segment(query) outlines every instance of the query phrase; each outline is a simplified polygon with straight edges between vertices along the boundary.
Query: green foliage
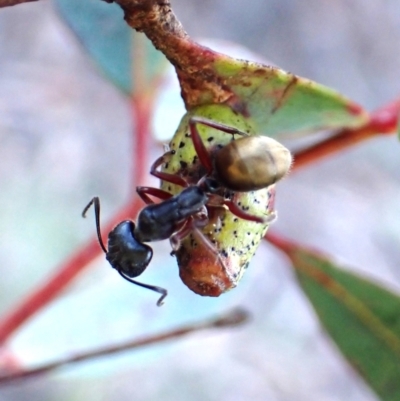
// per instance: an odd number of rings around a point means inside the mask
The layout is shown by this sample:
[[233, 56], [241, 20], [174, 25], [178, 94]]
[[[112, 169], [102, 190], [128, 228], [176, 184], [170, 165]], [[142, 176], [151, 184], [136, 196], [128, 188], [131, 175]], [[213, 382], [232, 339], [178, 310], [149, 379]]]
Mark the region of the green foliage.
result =
[[[265, 223], [254, 222], [239, 218], [227, 209], [220, 208], [217, 218], [209, 216], [210, 219], [205, 227], [200, 230], [215, 245], [221, 260], [228, 268], [221, 268], [220, 260], [216, 260], [216, 255], [199, 242], [198, 238], [192, 234], [183, 239], [176, 254], [181, 278], [190, 289], [198, 294], [216, 296], [235, 287], [242, 277], [261, 240], [267, 231], [269, 224]], [[170, 149], [175, 152], [163, 170], [168, 173], [182, 175], [190, 184], [195, 185], [204, 173], [201, 168], [193, 143], [189, 135], [189, 118], [195, 116], [219, 122], [226, 125], [235, 127], [244, 132], [255, 135], [251, 119], [246, 119], [241, 115], [232, 111], [230, 107], [223, 105], [208, 105], [199, 107], [187, 113], [183, 118], [175, 134], [170, 143]], [[249, 214], [261, 217], [266, 217], [271, 214], [271, 199], [275, 189], [271, 186], [257, 191], [235, 193], [234, 201]], [[214, 128], [198, 124], [197, 128], [205, 146], [209, 150], [228, 144], [232, 139], [231, 135]], [[161, 187], [168, 192], [176, 194], [183, 190], [180, 186], [163, 181]]]
[[[132, 35], [137, 35], [123, 20], [123, 13], [120, 7], [116, 5], [97, 0], [55, 0], [59, 13], [71, 28], [89, 54], [104, 73], [116, 86], [129, 95], [136, 89], [132, 79], [137, 72], [132, 69], [140, 67], [140, 74], [144, 76], [145, 81], [150, 82], [152, 77], [159, 73], [160, 67], [165, 61], [165, 57], [153, 47], [151, 43], [145, 36], [141, 35], [142, 40], [134, 41]], [[140, 54], [141, 61], [132, 59], [134, 54]], [[140, 82], [142, 86], [145, 82]]]
[[[366, 122], [367, 115], [360, 107], [331, 89], [306, 79], [295, 76], [278, 68], [236, 59], [210, 50], [213, 61], [209, 66], [216, 79], [223, 83], [237, 98], [240, 108], [253, 119], [258, 132], [275, 137], [281, 134], [311, 132], [321, 129], [359, 126]], [[164, 56], [154, 48], [150, 42], [143, 37], [143, 41], [133, 40], [135, 33], [123, 20], [123, 14], [119, 6], [96, 0], [55, 0], [59, 11], [95, 62], [112, 82], [128, 95], [136, 89], [131, 77], [138, 76], [140, 85], [153, 85], [157, 80], [153, 79], [160, 71], [160, 67], [165, 60]], [[209, 103], [209, 95], [205, 91], [199, 95], [198, 105]], [[194, 48], [198, 47], [199, 54], [203, 48], [193, 43]]]
[[224, 55], [218, 55], [215, 60], [214, 67], [217, 74], [243, 104], [243, 108], [258, 126], [258, 130], [266, 135], [276, 137], [282, 134], [315, 131], [321, 129], [351, 127], [356, 127], [365, 123], [368, 115], [358, 106], [335, 91], [331, 89], [304, 78], [301, 78], [277, 68], [241, 60], [236, 60]]
[[[183, 166], [190, 166], [195, 156], [193, 146], [187, 146], [187, 118], [194, 114], [220, 121], [251, 133], [279, 137], [287, 134], [300, 135], [321, 129], [358, 128], [368, 121], [368, 113], [350, 100], [324, 86], [276, 68], [236, 59], [207, 49], [209, 60], [207, 65], [210, 81], [220, 83], [232, 96], [231, 106], [209, 105], [213, 93], [207, 89], [199, 90], [171, 143], [171, 148], [177, 152], [164, 171], [186, 175]], [[292, 260], [300, 285], [311, 302], [321, 322], [346, 358], [384, 401], [400, 400], [400, 297], [374, 283], [343, 270], [330, 261], [318, 255], [300, 248], [294, 247], [286, 251]], [[126, 93], [132, 93], [135, 89], [132, 83], [133, 68], [139, 68], [141, 73], [145, 72], [147, 83], [158, 71], [164, 57], [151, 47], [150, 41], [145, 41], [146, 69], [139, 60], [132, 60], [132, 51], [137, 55], [132, 31], [123, 21], [123, 16], [119, 7], [96, 0], [55, 0], [62, 15], [66, 20], [94, 60], [111, 80]], [[237, 280], [232, 283], [233, 288], [242, 275], [256, 248], [245, 241], [258, 245], [268, 226], [246, 221], [242, 221], [238, 231], [232, 213], [225, 211], [225, 228], [213, 238], [220, 249], [227, 253], [237, 275]], [[200, 250], [193, 247], [194, 239], [188, 236], [177, 253], [181, 276], [186, 275], [191, 280], [202, 269], [191, 259], [193, 255], [204, 265], [209, 255], [195, 256]], [[267, 189], [260, 200], [254, 193], [238, 194], [238, 199], [255, 214], [269, 213], [268, 202], [269, 193]], [[205, 139], [212, 136], [218, 144], [225, 144], [231, 138], [212, 129], [200, 127], [199, 132]], [[182, 189], [164, 182], [162, 188], [174, 194]], [[196, 52], [196, 45], [199, 52], [205, 49], [193, 42], [192, 51]], [[210, 224], [205, 230], [211, 231], [215, 227]], [[190, 288], [197, 292], [195, 284]], [[210, 277], [209, 270], [204, 276]], [[239, 255], [241, 249], [247, 249]], [[233, 109], [243, 114], [234, 113]], [[235, 238], [234, 232], [240, 233]]]
[[364, 278], [358, 276], [340, 268], [332, 262], [317, 254], [300, 248], [289, 251], [289, 255], [292, 261], [301, 286], [311, 302], [321, 322], [344, 355], [348, 360], [384, 401], [396, 401], [400, 399], [400, 297], [384, 288]]

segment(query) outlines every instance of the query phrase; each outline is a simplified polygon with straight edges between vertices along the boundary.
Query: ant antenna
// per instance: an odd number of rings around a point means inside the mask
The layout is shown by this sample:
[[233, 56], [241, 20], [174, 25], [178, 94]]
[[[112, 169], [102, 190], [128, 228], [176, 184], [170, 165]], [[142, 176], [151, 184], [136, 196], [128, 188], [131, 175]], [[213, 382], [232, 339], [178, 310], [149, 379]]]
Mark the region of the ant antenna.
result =
[[132, 283], [142, 287], [159, 293], [163, 295], [159, 298], [157, 302], [157, 306], [161, 306], [164, 304], [164, 300], [168, 294], [167, 290], [163, 288], [156, 286], [146, 284], [136, 281], [125, 275], [122, 271], [117, 269], [118, 273], [126, 280]]
[[[99, 197], [93, 197], [93, 198], [84, 209], [82, 213], [82, 217], [86, 219], [86, 214], [90, 207], [94, 204], [95, 215], [96, 229], [97, 233], [98, 241], [102, 249], [106, 255], [109, 254], [107, 250], [102, 239], [101, 231], [100, 226], [100, 202]], [[164, 300], [168, 293], [166, 289], [156, 286], [141, 283], [132, 279], [123, 272], [120, 268], [116, 268], [117, 272], [126, 280], [132, 283], [147, 289], [160, 293], [161, 295], [157, 302], [157, 306], [160, 306], [164, 304]]]
[[105, 254], [108, 252], [103, 242], [101, 234], [100, 225], [100, 202], [99, 197], [94, 197], [83, 210], [82, 215], [83, 218], [86, 218], [86, 214], [90, 207], [94, 204], [95, 212], [96, 229], [98, 238], [98, 241], [101, 247]]

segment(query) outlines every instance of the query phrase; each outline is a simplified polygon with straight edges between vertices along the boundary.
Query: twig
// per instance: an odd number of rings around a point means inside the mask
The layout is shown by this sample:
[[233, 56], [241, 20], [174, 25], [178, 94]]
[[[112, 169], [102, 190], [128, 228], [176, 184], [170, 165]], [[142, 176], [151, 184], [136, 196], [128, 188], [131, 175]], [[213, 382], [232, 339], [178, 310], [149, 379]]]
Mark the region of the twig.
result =
[[400, 111], [400, 99], [388, 104], [372, 113], [370, 120], [365, 126], [353, 130], [345, 129], [324, 141], [294, 154], [294, 170], [305, 166], [325, 157], [346, 149], [372, 137], [383, 134], [391, 134], [395, 132], [397, 128], [398, 118]]
[[175, 68], [181, 87], [181, 94], [187, 108], [204, 103], [221, 103], [236, 98], [230, 88], [222, 82], [220, 76], [215, 72], [214, 63], [219, 54], [191, 40], [172, 10], [170, 1], [166, 0], [113, 0], [123, 9], [126, 22], [134, 29], [139, 32], [143, 32], [151, 41], [155, 48], [162, 52]]
[[35, 1], [39, 1], [37, 0], [0, 0], [0, 8], [17, 5], [19, 4], [31, 2]]
[[165, 54], [170, 59], [180, 59], [182, 56], [173, 45], [179, 43], [183, 40], [190, 40], [187, 34], [173, 12], [169, 0], [114, 0], [114, 2], [120, 5], [124, 12], [126, 21], [131, 27], [139, 32], [143, 32], [152, 42], [154, 46]]
[[[152, 40], [154, 45], [163, 51], [170, 60], [179, 60], [180, 65], [191, 66], [190, 72], [202, 73], [202, 67], [201, 62], [193, 63], [194, 56], [198, 59], [204, 56], [204, 60], [211, 58], [213, 53], [199, 53], [198, 48], [193, 51], [193, 44], [172, 12], [169, 0], [115, 0], [125, 10], [125, 17], [129, 24], [136, 29], [144, 32]], [[86, 246], [58, 268], [56, 274], [29, 296], [7, 316], [0, 321], [0, 343], [6, 341], [16, 329], [20, 327], [24, 322], [58, 295], [100, 252], [97, 242], [94, 238]], [[373, 113], [369, 123], [364, 127], [354, 130], [344, 130], [326, 141], [303, 151], [295, 155], [295, 169], [301, 167], [340, 150], [347, 148], [361, 141], [381, 133], [390, 133], [395, 130], [400, 107], [400, 101], [397, 101]], [[120, 212], [104, 230], [109, 230], [118, 222], [128, 216], [134, 217], [142, 205], [136, 198], [134, 202]], [[148, 121], [143, 121], [144, 115], [149, 118], [149, 105], [142, 103], [143, 109], [136, 108], [137, 114], [141, 116], [142, 120], [138, 119], [141, 129], [148, 130]], [[21, 3], [21, 0], [0, 0], [0, 7]], [[137, 132], [136, 138], [140, 141], [146, 138]], [[138, 177], [143, 177], [143, 166], [140, 166]], [[140, 149], [139, 143], [135, 148]], [[177, 46], [173, 47], [174, 42]], [[187, 47], [187, 51], [183, 50]]]
[[[58, 296], [61, 291], [68, 286], [71, 281], [82, 271], [88, 266], [91, 261], [102, 252], [95, 237], [90, 242], [72, 256], [60, 266], [55, 269], [55, 274], [30, 294], [6, 316], [0, 320], [0, 344], [4, 343], [23, 323]], [[132, 111], [134, 118], [133, 139], [135, 152], [141, 156], [131, 158], [135, 161], [130, 184], [134, 186], [142, 184], [147, 173], [145, 170], [145, 165], [147, 161], [147, 153], [150, 121], [151, 117], [151, 104], [149, 99], [145, 98], [141, 99], [134, 97], [132, 99]], [[138, 197], [134, 196], [133, 201], [124, 207], [104, 228], [104, 232], [109, 232], [118, 223], [122, 220], [128, 217], [134, 218], [143, 206], [142, 202]], [[79, 219], [79, 210], [76, 215]]]
[[[369, 123], [364, 126], [354, 130], [343, 130], [332, 137], [324, 141], [299, 152], [294, 155], [294, 161], [293, 171], [306, 166], [323, 158], [355, 145], [367, 139], [383, 134], [384, 135], [396, 133], [400, 111], [400, 99], [397, 99], [372, 113]], [[276, 247], [287, 253], [291, 252], [295, 249], [295, 245], [279, 236], [269, 232], [265, 235], [264, 239]], [[319, 253], [316, 249], [314, 252]]]
[[110, 346], [87, 352], [70, 357], [66, 357], [54, 362], [37, 367], [32, 369], [15, 372], [0, 377], [0, 384], [4, 384], [31, 377], [60, 368], [66, 365], [89, 360], [95, 358], [102, 357], [137, 348], [181, 337], [197, 331], [218, 328], [237, 326], [242, 324], [248, 321], [249, 317], [248, 313], [240, 308], [226, 313], [219, 317], [168, 331], [160, 334], [154, 335], [141, 339], [129, 341], [115, 346]]
[[[5, 342], [22, 324], [42, 308], [52, 301], [84, 268], [88, 266], [91, 261], [100, 254], [101, 250], [96, 239], [94, 238], [54, 271], [57, 272], [31, 294], [26, 297], [18, 306], [14, 307], [8, 315], [1, 319], [0, 324], [0, 344]], [[119, 222], [128, 216], [135, 216], [139, 210], [143, 205], [139, 199], [135, 198], [135, 201], [121, 210], [105, 227], [104, 231], [109, 231]]]
[[136, 187], [145, 184], [148, 176], [147, 165], [148, 165], [149, 145], [151, 139], [150, 130], [153, 102], [153, 97], [143, 92], [141, 93], [132, 95], [131, 102], [131, 110], [134, 127], [133, 132], [134, 148], [133, 146], [131, 159], [132, 161], [131, 172], [130, 193], [134, 196], [136, 193]]

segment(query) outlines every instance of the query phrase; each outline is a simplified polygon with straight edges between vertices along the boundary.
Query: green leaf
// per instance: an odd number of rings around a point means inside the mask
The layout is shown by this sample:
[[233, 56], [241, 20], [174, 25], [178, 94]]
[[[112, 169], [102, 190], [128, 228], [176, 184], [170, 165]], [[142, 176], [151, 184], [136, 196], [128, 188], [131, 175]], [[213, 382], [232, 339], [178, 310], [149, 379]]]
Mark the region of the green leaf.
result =
[[171, 39], [171, 45], [163, 44], [163, 49], [177, 70], [186, 107], [189, 111], [200, 105], [224, 103], [243, 115], [252, 119], [260, 133], [271, 136], [309, 132], [323, 129], [350, 128], [360, 127], [369, 121], [369, 114], [356, 104], [333, 90], [304, 78], [299, 77], [278, 68], [244, 60], [236, 59], [202, 46], [186, 37]]
[[288, 243], [279, 240], [272, 242], [285, 251], [292, 261], [298, 279], [300, 284], [313, 306], [323, 325], [346, 358], [379, 396], [383, 401], [398, 401], [400, 397], [400, 297], [375, 283], [343, 269], [321, 255]]
[[[86, 50], [96, 63], [113, 83], [126, 93], [130, 94], [137, 89], [137, 85], [145, 85], [154, 81], [153, 76], [159, 74], [166, 58], [152, 46], [151, 42], [144, 35], [136, 33], [124, 22], [122, 9], [115, 4], [111, 4], [98, 0], [55, 0], [59, 13], [67, 23], [78, 38]], [[134, 76], [138, 77], [134, 86], [132, 80]], [[134, 40], [134, 35], [138, 36], [142, 40]]]
[[[300, 133], [329, 128], [357, 127], [367, 122], [368, 116], [360, 107], [332, 90], [308, 80], [297, 77], [280, 69], [229, 57], [206, 48], [186, 39], [178, 40], [174, 39], [166, 49], [178, 57], [169, 57], [178, 69], [182, 90], [188, 111], [199, 105], [214, 103], [225, 103], [253, 120], [259, 132], [271, 136], [288, 133]], [[132, 84], [132, 77], [136, 77], [135, 82], [140, 85], [148, 85], [155, 82], [154, 75], [160, 72], [160, 62], [166, 59], [146, 40], [141, 50], [133, 40], [133, 35], [138, 35], [123, 21], [123, 13], [119, 6], [98, 0], [55, 0], [61, 15], [65, 19], [91, 56], [109, 78], [127, 94], [138, 88]], [[132, 56], [134, 59], [135, 71], [132, 71]]]
[[368, 119], [368, 115], [362, 108], [333, 90], [309, 80], [294, 75], [277, 68], [231, 58], [221, 55], [215, 59], [214, 66], [216, 72], [237, 98], [242, 102], [242, 106], [257, 125], [260, 131], [269, 136], [276, 136], [283, 133], [298, 133], [314, 131], [322, 129], [329, 129], [360, 126], [366, 123]]

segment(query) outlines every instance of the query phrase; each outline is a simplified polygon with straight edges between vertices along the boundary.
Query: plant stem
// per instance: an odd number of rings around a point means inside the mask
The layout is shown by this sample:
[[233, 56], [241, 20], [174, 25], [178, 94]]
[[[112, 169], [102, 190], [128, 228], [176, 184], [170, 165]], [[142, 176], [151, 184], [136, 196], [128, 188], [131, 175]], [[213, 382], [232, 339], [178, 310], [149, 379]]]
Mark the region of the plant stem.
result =
[[[95, 237], [85, 245], [60, 266], [55, 269], [56, 273], [29, 295], [7, 315], [0, 320], [0, 344], [4, 343], [23, 323], [38, 311], [52, 301], [82, 270], [88, 266], [90, 262], [100, 254], [101, 250]], [[132, 111], [134, 124], [133, 133], [134, 150], [135, 154], [132, 158], [133, 162], [132, 176], [133, 192], [136, 186], [144, 182], [147, 173], [145, 169], [147, 161], [149, 136], [149, 130], [151, 115], [151, 100], [144, 93], [142, 97], [132, 97]], [[103, 231], [108, 233], [118, 223], [128, 217], [135, 217], [143, 206], [142, 202], [137, 196], [132, 196], [133, 201], [121, 209], [117, 215], [112, 218], [111, 222], [104, 226]]]
[[[194, 69], [202, 70], [201, 62], [193, 63], [193, 58], [201, 59], [198, 47], [193, 49], [193, 44], [172, 12], [169, 0], [115, 0], [124, 10], [127, 21], [131, 26], [140, 31], [144, 31], [153, 42], [155, 46], [162, 50], [174, 63], [189, 68], [188, 72], [193, 73]], [[101, 251], [95, 238], [57, 269], [57, 273], [29, 296], [7, 316], [0, 321], [0, 344], [5, 342], [17, 328], [21, 326], [24, 322], [58, 295]], [[369, 123], [360, 128], [352, 130], [344, 130], [325, 141], [296, 154], [294, 169], [302, 167], [329, 155], [354, 145], [376, 135], [395, 132], [400, 108], [400, 99], [372, 113]], [[135, 186], [145, 178], [146, 150], [148, 138], [151, 104], [149, 99], [140, 100], [133, 98], [132, 103], [135, 116], [135, 126], [136, 156], [134, 174], [132, 180]], [[125, 207], [104, 229], [110, 231], [115, 224], [128, 216], [135, 216], [143, 205], [135, 196], [133, 202]], [[0, 7], [17, 4], [22, 0], [0, 0]], [[212, 52], [202, 54], [205, 58], [212, 59]], [[179, 44], [175, 48], [171, 43]]]
[[176, 339], [194, 332], [210, 329], [238, 326], [248, 321], [249, 316], [247, 312], [241, 309], [235, 309], [216, 318], [193, 324], [175, 329], [162, 333], [135, 340], [128, 341], [114, 346], [110, 346], [63, 358], [53, 362], [31, 369], [14, 372], [0, 377], [0, 384], [4, 384], [31, 377], [47, 372], [52, 371], [63, 366], [96, 358], [110, 355], [129, 350], [162, 342], [167, 340]]
[[132, 107], [131, 107], [134, 126], [133, 132], [134, 146], [132, 153], [131, 193], [136, 195], [136, 187], [145, 183], [148, 175], [147, 169], [149, 149], [149, 143], [151, 138], [150, 133], [150, 125], [152, 113], [153, 102], [153, 98], [144, 92], [142, 95], [134, 95], [131, 101]]
[[17, 5], [20, 4], [30, 2], [37, 1], [39, 0], [0, 0], [0, 8]]
[[[7, 315], [0, 320], [0, 344], [4, 343], [22, 324], [42, 308], [52, 301], [63, 289], [67, 287], [72, 280], [96, 257], [102, 252], [96, 238], [93, 238], [77, 252], [55, 270], [56, 273], [40, 286], [35, 289], [33, 293], [29, 295]], [[104, 227], [104, 231], [109, 231], [119, 222], [128, 216], [135, 216], [143, 205], [139, 199], [135, 198], [133, 202], [125, 207]]]
[[388, 104], [372, 113], [369, 122], [365, 125], [357, 129], [345, 129], [333, 136], [315, 145], [294, 154], [294, 170], [315, 162], [318, 160], [348, 148], [368, 139], [378, 135], [394, 133], [397, 129], [398, 117], [400, 113], [400, 99]]

